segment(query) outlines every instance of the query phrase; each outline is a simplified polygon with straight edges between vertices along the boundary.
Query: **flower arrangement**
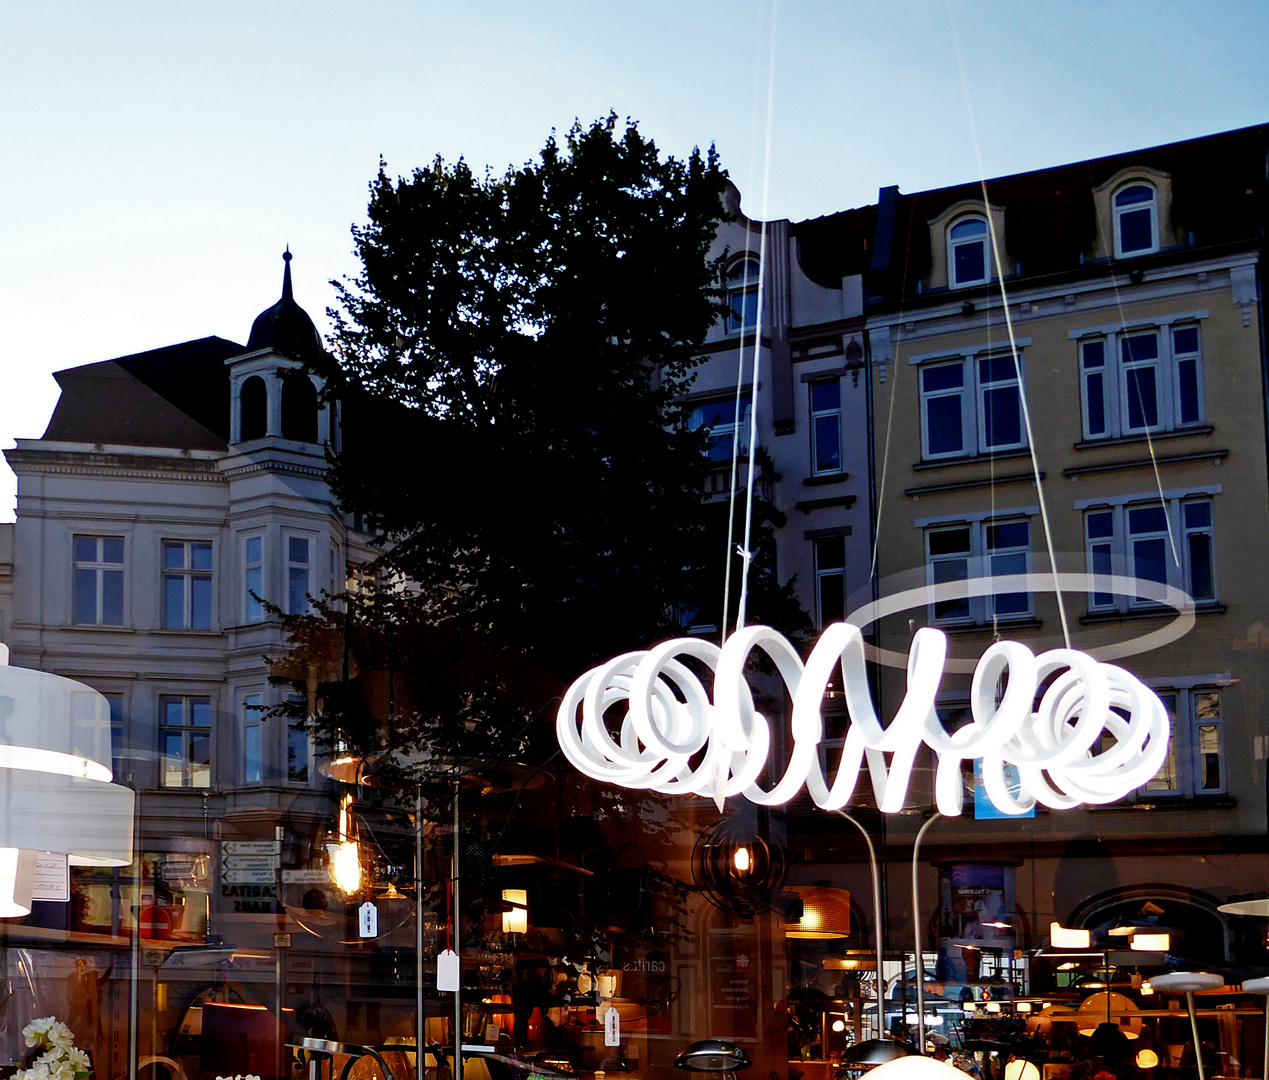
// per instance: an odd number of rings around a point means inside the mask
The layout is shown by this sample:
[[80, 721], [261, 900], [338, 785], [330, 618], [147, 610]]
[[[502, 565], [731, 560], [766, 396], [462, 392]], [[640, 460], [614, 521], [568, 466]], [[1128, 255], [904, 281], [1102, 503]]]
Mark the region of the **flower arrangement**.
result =
[[44, 1051], [26, 1068], [17, 1071], [11, 1080], [88, 1080], [92, 1071], [88, 1054], [74, 1046], [74, 1035], [66, 1024], [51, 1016], [36, 1019], [22, 1029], [22, 1034], [28, 1047], [39, 1047]]

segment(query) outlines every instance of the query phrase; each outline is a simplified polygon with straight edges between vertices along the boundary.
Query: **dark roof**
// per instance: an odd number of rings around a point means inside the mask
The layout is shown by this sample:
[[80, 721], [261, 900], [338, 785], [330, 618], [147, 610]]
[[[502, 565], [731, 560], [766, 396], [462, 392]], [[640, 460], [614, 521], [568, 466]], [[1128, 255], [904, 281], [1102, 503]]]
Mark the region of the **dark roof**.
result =
[[193, 449], [224, 450], [229, 436], [229, 375], [224, 361], [243, 352], [243, 345], [212, 336], [54, 373], [62, 392], [43, 438], [48, 440]]
[[871, 261], [879, 207], [870, 205], [796, 223], [792, 226], [800, 269], [811, 281], [825, 288], [840, 289], [843, 277], [864, 272]]
[[322, 348], [320, 337], [311, 318], [293, 299], [290, 263], [292, 256], [288, 248], [284, 254], [284, 273], [281, 299], [261, 313], [253, 322], [247, 346], [248, 351], [270, 348], [292, 359], [303, 362], [320, 353]]

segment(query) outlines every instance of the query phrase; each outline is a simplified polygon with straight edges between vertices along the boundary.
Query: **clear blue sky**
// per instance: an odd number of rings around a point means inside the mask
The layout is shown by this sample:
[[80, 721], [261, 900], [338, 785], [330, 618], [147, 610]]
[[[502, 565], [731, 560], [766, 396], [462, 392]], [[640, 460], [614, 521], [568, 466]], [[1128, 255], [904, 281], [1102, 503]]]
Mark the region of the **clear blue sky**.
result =
[[[753, 217], [761, 215], [771, 1], [555, 0], [496, 2], [110, 3], [0, 2], [0, 446], [41, 434], [57, 397], [50, 371], [210, 334], [244, 342], [253, 316], [278, 297], [283, 245], [293, 247], [297, 298], [324, 328], [330, 278], [353, 272], [349, 226], [360, 219], [380, 153], [397, 174], [440, 155], [500, 169], [531, 157], [550, 131], [616, 111], [633, 117], [669, 153], [715, 142]], [[873, 201], [880, 185], [911, 191], [973, 179], [981, 171], [989, 177], [1269, 121], [1269, 5], [1262, 2], [917, 0], [784, 0], [777, 8], [768, 216], [799, 219]], [[13, 476], [0, 465], [0, 521], [13, 517]]]

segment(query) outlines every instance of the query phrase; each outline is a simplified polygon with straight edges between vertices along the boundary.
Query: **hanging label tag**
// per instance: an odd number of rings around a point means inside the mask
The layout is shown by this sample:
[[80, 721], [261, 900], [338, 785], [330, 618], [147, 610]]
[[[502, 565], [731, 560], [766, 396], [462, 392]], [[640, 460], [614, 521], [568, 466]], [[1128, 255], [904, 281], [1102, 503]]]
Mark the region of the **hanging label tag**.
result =
[[460, 982], [460, 959], [457, 953], [447, 948], [437, 956], [437, 991], [445, 991], [454, 992], [458, 991]]
[[367, 901], [359, 907], [359, 936], [364, 939], [378, 936], [378, 929], [377, 908], [372, 902]]
[[620, 1017], [617, 1008], [610, 1006], [604, 1016], [604, 1040], [605, 1046], [616, 1047], [620, 1045]]

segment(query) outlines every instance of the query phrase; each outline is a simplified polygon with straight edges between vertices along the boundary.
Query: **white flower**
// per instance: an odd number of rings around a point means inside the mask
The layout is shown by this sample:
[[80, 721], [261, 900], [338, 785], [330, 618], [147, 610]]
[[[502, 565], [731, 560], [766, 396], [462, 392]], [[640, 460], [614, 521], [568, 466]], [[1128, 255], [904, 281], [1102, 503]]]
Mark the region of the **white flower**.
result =
[[65, 1051], [72, 1048], [74, 1041], [73, 1033], [66, 1024], [60, 1021], [53, 1020], [48, 1029], [48, 1041], [54, 1046]]
[[67, 1059], [77, 1070], [87, 1072], [91, 1070], [90, 1060], [87, 1052], [76, 1047], [71, 1047], [67, 1054]]
[[31, 1022], [22, 1029], [22, 1034], [28, 1046], [40, 1045], [46, 1038], [49, 1027], [56, 1022], [55, 1017], [50, 1016], [36, 1019]]

